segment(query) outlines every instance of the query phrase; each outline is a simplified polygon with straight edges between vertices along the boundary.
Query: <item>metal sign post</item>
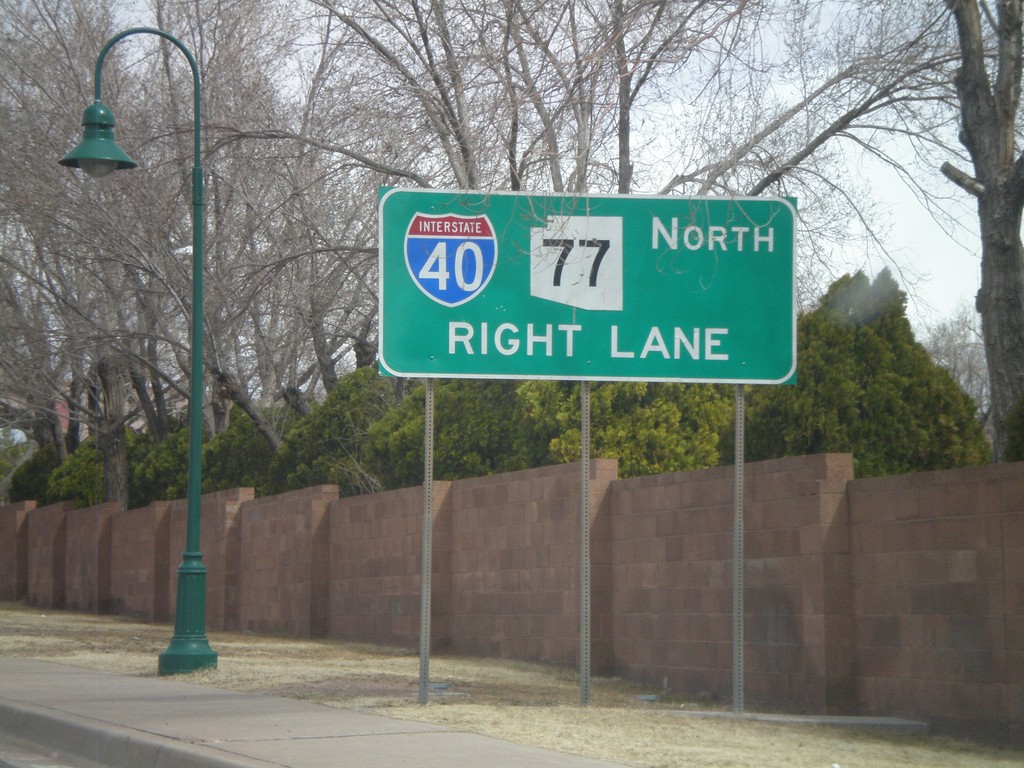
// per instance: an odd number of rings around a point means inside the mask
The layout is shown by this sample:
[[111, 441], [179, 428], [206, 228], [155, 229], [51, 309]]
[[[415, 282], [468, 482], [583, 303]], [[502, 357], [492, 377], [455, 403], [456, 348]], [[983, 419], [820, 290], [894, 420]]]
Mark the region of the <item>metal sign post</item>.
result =
[[434, 431], [434, 382], [429, 378], [426, 383], [424, 446], [424, 502], [422, 518], [421, 579], [420, 651], [419, 678], [419, 704], [424, 705], [429, 701], [429, 668], [431, 637], [432, 544], [433, 510]]
[[581, 473], [580, 564], [580, 648], [579, 652], [580, 702], [581, 706], [588, 706], [590, 701], [591, 653], [591, 580], [590, 529], [591, 419], [590, 383], [584, 380], [581, 385]]
[[733, 561], [733, 711], [741, 714], [744, 710], [744, 607], [743, 603], [744, 581], [744, 531], [743, 508], [745, 441], [744, 427], [745, 415], [744, 389], [742, 385], [735, 385], [735, 439]]

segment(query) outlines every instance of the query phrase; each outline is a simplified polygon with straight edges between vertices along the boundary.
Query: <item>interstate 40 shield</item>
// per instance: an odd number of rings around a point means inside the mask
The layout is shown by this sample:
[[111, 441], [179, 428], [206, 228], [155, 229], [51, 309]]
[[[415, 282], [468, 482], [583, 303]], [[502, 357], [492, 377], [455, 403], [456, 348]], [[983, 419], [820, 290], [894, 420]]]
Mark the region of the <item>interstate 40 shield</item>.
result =
[[778, 198], [705, 198], [626, 196], [572, 197], [502, 193], [393, 189], [382, 192], [379, 213], [380, 320], [379, 367], [384, 374], [420, 377], [525, 378], [743, 383], [789, 383], [794, 380], [796, 355], [793, 267], [796, 201]]
[[410, 219], [405, 241], [405, 255], [410, 277], [427, 297], [446, 307], [456, 307], [472, 299], [484, 289], [494, 272], [497, 254], [497, 248], [493, 229], [486, 215], [468, 216], [453, 213], [439, 215], [418, 213]]

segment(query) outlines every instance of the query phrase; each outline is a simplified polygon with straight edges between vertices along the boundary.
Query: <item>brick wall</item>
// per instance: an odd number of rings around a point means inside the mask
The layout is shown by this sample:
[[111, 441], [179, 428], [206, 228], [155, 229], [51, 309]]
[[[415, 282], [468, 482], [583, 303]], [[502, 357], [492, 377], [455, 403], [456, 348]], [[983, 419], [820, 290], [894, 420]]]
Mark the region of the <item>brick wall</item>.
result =
[[924, 718], [947, 730], [1024, 742], [1024, 464], [1003, 464], [969, 469], [860, 480], [849, 485], [857, 704], [862, 712]]
[[[454, 482], [448, 496], [448, 512], [451, 516], [451, 639], [453, 652], [533, 660], [561, 664], [576, 664], [579, 647], [579, 613], [581, 476], [579, 464], [548, 467]], [[608, 526], [592, 526], [592, 561], [596, 561], [592, 575], [593, 621], [592, 664], [596, 670], [610, 666], [610, 643], [607, 613], [609, 578], [607, 561], [593, 556], [607, 551]], [[618, 470], [614, 460], [592, 461], [592, 515], [596, 516], [607, 487]]]
[[66, 553], [65, 594], [65, 604], [68, 609], [92, 613], [109, 613], [111, 606], [111, 518], [120, 507], [116, 501], [87, 508], [68, 510], [66, 514], [66, 534], [68, 545]]
[[145, 621], [169, 622], [171, 615], [169, 604], [171, 570], [169, 565], [170, 549], [168, 526], [170, 502], [158, 501], [144, 507], [115, 514], [111, 520], [111, 540], [116, 543], [111, 552], [111, 611]]
[[[328, 512], [330, 523], [329, 636], [344, 639], [409, 647], [417, 647], [420, 627], [422, 524], [424, 509], [423, 488], [411, 488], [366, 496], [341, 498], [332, 502]], [[436, 480], [433, 484], [431, 631], [434, 649], [450, 648], [450, 516], [442, 513], [451, 483]]]
[[730, 573], [727, 561], [731, 551], [731, 473], [723, 468], [699, 473], [676, 473], [618, 481], [611, 490], [613, 595], [612, 612], [615, 663], [623, 675], [655, 686], [688, 691], [699, 697], [722, 698], [729, 687], [731, 619]]
[[[628, 676], [699, 699], [730, 702], [732, 682], [732, 620], [733, 468], [726, 467], [693, 472], [621, 480], [612, 486], [607, 506], [612, 512], [612, 619], [615, 663]], [[849, 676], [849, 654], [844, 651], [842, 625], [828, 614], [843, 598], [826, 600], [824, 578], [839, 579], [846, 554], [842, 541], [833, 541], [828, 532], [845, 514], [844, 483], [852, 477], [852, 461], [848, 455], [825, 455], [748, 464], [745, 473], [745, 700], [751, 704], [835, 711], [846, 705], [828, 685], [829, 673]]]
[[61, 502], [47, 506], [33, 509], [26, 519], [28, 548], [28, 571], [26, 599], [28, 603], [45, 608], [61, 608], [65, 607], [66, 571], [66, 513], [74, 507], [73, 502]]
[[0, 507], [0, 600], [16, 601], [24, 598], [28, 591], [28, 528], [26, 522], [28, 512], [36, 508], [36, 501], [24, 501]]
[[[827, 713], [897, 715], [928, 720], [943, 729], [1024, 745], [1024, 462], [854, 481], [849, 455], [821, 455], [747, 464], [745, 491], [745, 696], [748, 706]], [[208, 571], [208, 625], [290, 635], [320, 635], [413, 647], [418, 643], [423, 488], [339, 500], [334, 486], [326, 486], [255, 501], [249, 488], [203, 497], [202, 548]], [[592, 664], [687, 696], [729, 702], [731, 694], [732, 468], [617, 480], [615, 461], [595, 461], [591, 480]], [[574, 464], [434, 485], [432, 648], [575, 666], [578, 660], [580, 467]], [[0, 575], [9, 586], [20, 566], [8, 563], [25, 549], [24, 598], [41, 607], [59, 607], [81, 591], [76, 576], [102, 560], [102, 541], [99, 509], [70, 512], [70, 503], [35, 509], [29, 504], [0, 508]], [[170, 615], [184, 533], [184, 501], [111, 514], [110, 597], [114, 610]]]
[[338, 497], [338, 486], [323, 485], [277, 496], [246, 501], [239, 511], [241, 521], [238, 593], [238, 626], [243, 630], [289, 636], [320, 637], [327, 635], [328, 533], [326, 511], [330, 502]]
[[849, 586], [844, 574], [849, 565], [848, 540], [842, 535], [846, 527], [845, 484], [854, 477], [852, 457], [847, 454], [828, 454], [815, 456], [753, 463], [748, 474], [750, 488], [746, 503], [745, 572], [746, 699], [753, 705], [777, 706], [838, 714], [849, 713], [849, 677], [853, 665], [848, 645]]
[[[581, 483], [579, 465], [564, 465], [467, 480], [434, 483], [431, 636], [434, 650], [576, 664], [578, 651], [580, 495]], [[423, 488], [412, 488], [369, 496], [339, 499], [330, 506], [331, 605], [330, 636], [414, 647], [419, 640]], [[610, 604], [609, 531], [599, 507], [618, 468], [614, 460], [596, 460], [592, 468], [592, 610], [594, 617], [592, 652], [595, 666], [610, 667], [611, 633], [608, 609]]]

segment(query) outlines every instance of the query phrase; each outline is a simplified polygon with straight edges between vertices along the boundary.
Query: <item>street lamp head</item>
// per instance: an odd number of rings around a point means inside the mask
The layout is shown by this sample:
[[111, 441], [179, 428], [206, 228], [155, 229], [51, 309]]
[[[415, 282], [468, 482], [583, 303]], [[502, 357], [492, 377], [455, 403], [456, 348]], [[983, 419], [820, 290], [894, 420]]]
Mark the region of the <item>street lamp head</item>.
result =
[[84, 110], [82, 119], [83, 131], [83, 139], [76, 147], [59, 161], [61, 165], [73, 168], [79, 168], [94, 177], [103, 177], [115, 170], [130, 169], [138, 166], [115, 142], [113, 129], [115, 125], [113, 113], [108, 107], [99, 101], [95, 101]]

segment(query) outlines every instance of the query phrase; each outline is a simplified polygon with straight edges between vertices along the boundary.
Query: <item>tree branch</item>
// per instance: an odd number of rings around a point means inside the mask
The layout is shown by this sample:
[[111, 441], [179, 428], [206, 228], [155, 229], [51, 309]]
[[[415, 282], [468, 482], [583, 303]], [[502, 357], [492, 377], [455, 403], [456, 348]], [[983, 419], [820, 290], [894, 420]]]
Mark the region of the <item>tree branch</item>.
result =
[[371, 170], [399, 178], [405, 178], [424, 188], [430, 188], [431, 184], [425, 178], [410, 170], [392, 166], [378, 162], [364, 155], [337, 144], [323, 141], [288, 130], [245, 131], [227, 126], [217, 126], [224, 136], [216, 142], [210, 150], [210, 155], [227, 144], [243, 139], [286, 140], [294, 141], [329, 152], [342, 155]]
[[975, 178], [957, 168], [948, 162], [944, 162], [940, 168], [941, 172], [951, 181], [958, 186], [969, 193], [977, 197], [982, 197], [985, 193], [985, 186]]

